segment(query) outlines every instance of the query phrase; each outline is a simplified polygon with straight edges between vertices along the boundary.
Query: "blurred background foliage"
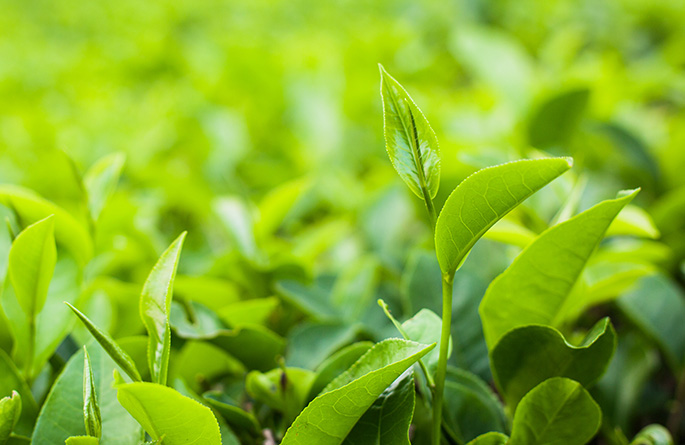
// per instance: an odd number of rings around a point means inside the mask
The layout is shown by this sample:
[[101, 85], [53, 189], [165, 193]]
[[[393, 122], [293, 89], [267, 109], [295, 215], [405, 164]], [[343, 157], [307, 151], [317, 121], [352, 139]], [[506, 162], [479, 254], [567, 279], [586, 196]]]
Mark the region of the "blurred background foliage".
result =
[[[293, 0], [213, 1], [209, 0], [86, 2], [2, 1], [0, 27], [0, 181], [28, 187], [76, 216], [94, 235], [94, 255], [79, 286], [87, 312], [119, 338], [141, 333], [143, 328], [130, 306], [159, 254], [183, 229], [188, 231], [175, 294], [217, 311], [240, 300], [265, 299], [251, 322], [263, 324], [288, 339], [287, 363], [311, 368], [350, 341], [397, 335], [374, 302], [382, 296], [401, 319], [426, 306], [440, 313], [439, 271], [431, 253], [431, 234], [420, 204], [395, 175], [384, 148], [378, 62], [404, 85], [427, 116], [440, 140], [443, 173], [438, 203], [468, 174], [490, 164], [545, 154], [574, 156], [574, 173], [532, 199], [512, 218], [535, 235], [546, 228], [574, 189], [581, 210], [626, 188], [643, 187], [635, 203], [648, 211], [662, 237], [657, 240], [623, 240], [606, 247], [605, 257], [633, 256], [656, 267], [670, 294], [682, 297], [685, 218], [685, 5], [679, 0], [544, 1], [526, 0], [329, 1]], [[645, 389], [628, 407], [616, 402], [620, 384], [603, 381], [605, 411], [613, 408], [612, 423], [632, 432], [649, 420], [664, 423], [685, 352], [684, 344], [665, 348], [638, 349], [645, 341], [684, 334], [676, 322], [668, 333], [651, 333], [626, 310], [608, 305], [578, 321], [582, 329], [609, 311], [630, 337], [618, 351], [626, 364], [632, 347], [652, 356], [636, 378]], [[456, 278], [453, 363], [489, 379], [488, 361], [477, 312], [478, 302], [488, 284], [520, 250], [519, 246], [483, 239]], [[95, 222], [90, 225], [80, 177], [100, 159], [117, 151], [126, 157], [118, 187]], [[11, 336], [0, 332], [3, 348], [11, 350]], [[645, 284], [629, 291], [649, 295], [652, 288]], [[677, 355], [671, 373], [659, 366]], [[330, 342], [312, 346], [312, 332]], [[226, 310], [225, 324], [238, 324]], [[77, 329], [74, 338], [89, 338]]]

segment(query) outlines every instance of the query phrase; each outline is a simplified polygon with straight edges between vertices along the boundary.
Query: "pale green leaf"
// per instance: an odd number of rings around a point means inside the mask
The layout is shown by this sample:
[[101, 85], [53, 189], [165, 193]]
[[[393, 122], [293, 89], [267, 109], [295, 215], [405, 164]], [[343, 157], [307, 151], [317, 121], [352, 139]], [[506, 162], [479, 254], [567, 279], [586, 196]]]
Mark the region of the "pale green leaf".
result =
[[84, 176], [83, 181], [88, 197], [88, 206], [93, 220], [96, 221], [105, 205], [115, 189], [125, 161], [125, 154], [120, 152], [108, 155], [99, 160], [88, 170]]
[[149, 339], [148, 346], [148, 363], [151, 375], [152, 381], [156, 383], [165, 384], [167, 379], [170, 344], [170, 335], [169, 318], [174, 278], [176, 273], [182, 246], [187, 232], [183, 232], [160, 257], [150, 273], [143, 287], [140, 302], [140, 314], [147, 331]]
[[437, 138], [426, 118], [403, 87], [379, 65], [381, 76], [381, 93], [383, 106], [384, 124], [384, 130], [387, 152], [394, 167], [402, 179], [416, 195], [428, 202], [436, 195], [439, 186], [440, 176], [440, 158]]
[[505, 435], [500, 433], [494, 432], [490, 432], [479, 436], [470, 442], [466, 445], [506, 445], [509, 438]]
[[65, 302], [83, 323], [88, 330], [109, 355], [121, 368], [129, 377], [135, 381], [141, 381], [141, 377], [136, 367], [135, 363], [131, 358], [118, 344], [110, 335], [96, 327], [85, 315], [68, 302]]
[[521, 401], [514, 415], [512, 433], [508, 445], [583, 445], [590, 441], [598, 431], [601, 424], [601, 411], [599, 407], [581, 384], [572, 380], [560, 377], [556, 377], [547, 380], [530, 391]]
[[649, 425], [644, 428], [638, 433], [630, 444], [631, 445], [673, 445], [673, 439], [669, 431], [664, 427], [657, 424]]
[[100, 442], [97, 437], [87, 436], [73, 436], [66, 439], [65, 445], [98, 445]]
[[220, 319], [230, 326], [235, 326], [243, 324], [251, 324], [264, 325], [269, 317], [277, 307], [279, 302], [276, 297], [268, 297], [266, 298], [260, 298], [236, 302], [223, 307], [216, 312]]
[[47, 298], [48, 290], [53, 274], [56, 262], [56, 250], [54, 236], [54, 217], [50, 216], [29, 226], [19, 234], [12, 244], [9, 255], [8, 274], [19, 303], [29, 319], [33, 320], [43, 307]]
[[116, 386], [118, 401], [140, 424], [154, 441], [164, 436], [164, 445], [186, 445], [190, 444], [221, 445], [221, 439], [219, 425], [210, 408], [182, 395], [174, 389], [154, 383], [142, 382], [127, 383]]
[[[407, 335], [406, 339], [425, 344], [437, 343], [436, 348], [420, 360], [425, 364], [432, 376], [437, 368], [439, 352], [442, 323], [440, 317], [433, 312], [427, 309], [422, 309], [415, 315], [401, 324], [402, 330]], [[448, 358], [451, 354], [452, 350], [452, 340], [450, 336], [448, 352]]]
[[490, 355], [493, 376], [508, 405], [514, 409], [525, 394], [546, 379], [554, 377], [567, 377], [587, 386], [597, 381], [606, 370], [616, 348], [616, 335], [609, 318], [602, 319], [590, 330], [581, 344], [577, 346], [568, 343], [561, 333], [553, 328], [545, 326], [526, 326], [515, 328], [504, 335], [495, 346]]
[[22, 408], [21, 396], [16, 391], [12, 391], [11, 398], [10, 396], [0, 399], [0, 444], [5, 444], [18, 422], [21, 414]]
[[358, 421], [343, 443], [345, 445], [356, 445], [360, 444], [371, 445], [382, 445], [386, 444], [401, 445], [410, 445], [408, 433], [414, 411], [415, 397], [414, 379], [412, 371], [408, 370], [384, 391]]
[[510, 329], [531, 324], [558, 326], [568, 314], [567, 305], [573, 305], [569, 301], [572, 290], [591, 255], [604, 236], [609, 225], [618, 213], [639, 192], [639, 191], [621, 192], [618, 198], [604, 201], [566, 221], [543, 232], [533, 243], [526, 247], [507, 269], [490, 284], [480, 305], [479, 310], [488, 347], [492, 349], [498, 340]]
[[607, 236], [620, 235], [631, 235], [653, 239], [659, 239], [660, 233], [650, 215], [643, 209], [634, 205], [627, 205], [619, 214], [612, 223], [607, 231]]
[[289, 428], [281, 445], [303, 444], [336, 445], [341, 443], [354, 426], [357, 421], [375, 401], [380, 394], [408, 368], [435, 347], [398, 339], [388, 339], [377, 344], [346, 371], [334, 380], [325, 388], [323, 393], [313, 400], [300, 414]]
[[94, 381], [92, 367], [86, 347], [84, 345], [83, 397], [83, 407], [86, 435], [95, 437], [99, 439], [102, 434], [102, 422], [100, 409], [97, 398], [98, 398]]
[[571, 167], [571, 158], [549, 158], [513, 162], [483, 169], [466, 178], [451, 194], [445, 203], [436, 224], [435, 238], [436, 252], [443, 275], [451, 278], [477, 240], [501, 218], [535, 192]]

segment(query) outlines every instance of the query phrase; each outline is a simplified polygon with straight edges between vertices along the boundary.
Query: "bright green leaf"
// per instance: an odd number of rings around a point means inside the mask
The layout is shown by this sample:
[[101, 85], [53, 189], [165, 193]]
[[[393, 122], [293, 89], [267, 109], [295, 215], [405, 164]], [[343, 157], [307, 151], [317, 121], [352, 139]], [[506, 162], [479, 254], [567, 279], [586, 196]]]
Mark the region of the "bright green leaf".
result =
[[148, 363], [151, 375], [152, 381], [156, 383], [165, 384], [167, 379], [170, 344], [170, 335], [169, 318], [173, 285], [182, 247], [187, 232], [183, 232], [160, 257], [150, 273], [144, 285], [140, 300], [140, 314], [149, 336], [148, 351]]
[[397, 339], [389, 339], [379, 343], [372, 348], [344, 373], [334, 380], [325, 388], [323, 393], [316, 398], [304, 409], [286, 432], [282, 445], [303, 444], [336, 445], [341, 443], [354, 426], [357, 421], [375, 401], [378, 396], [410, 366], [435, 347]]
[[87, 436], [73, 436], [66, 439], [65, 445], [98, 445], [100, 442], [97, 437]]
[[627, 205], [618, 215], [609, 227], [607, 231], [607, 236], [620, 235], [631, 235], [654, 239], [660, 238], [660, 233], [650, 215], [640, 207], [632, 205]]
[[466, 445], [506, 445], [509, 438], [505, 435], [500, 433], [494, 432], [490, 432], [479, 436], [470, 442]]
[[102, 434], [102, 422], [100, 408], [98, 403], [97, 396], [91, 363], [86, 347], [84, 345], [84, 360], [83, 383], [83, 406], [86, 435], [95, 437], [99, 439]]
[[466, 178], [451, 194], [445, 203], [436, 224], [435, 237], [436, 252], [443, 275], [451, 278], [477, 240], [495, 223], [529, 196], [570, 168], [571, 158], [549, 158], [513, 162], [483, 169]]
[[558, 326], [567, 315], [567, 307], [572, 290], [591, 255], [602, 239], [609, 225], [618, 213], [639, 192], [639, 191], [621, 192], [618, 198], [604, 201], [566, 221], [545, 231], [516, 258], [506, 271], [499, 276], [490, 284], [482, 301], [479, 310], [483, 324], [484, 332], [489, 349], [493, 348], [497, 341], [510, 329], [531, 324]]
[[319, 365], [316, 371], [316, 377], [311, 386], [307, 400], [309, 401], [315, 397], [334, 379], [345, 371], [373, 346], [372, 342], [365, 341], [355, 343], [344, 348], [332, 355]]
[[264, 325], [270, 315], [277, 307], [279, 302], [277, 298], [272, 297], [248, 300], [232, 303], [219, 309], [216, 313], [227, 325], [232, 326], [243, 324], [253, 324]]
[[246, 325], [237, 327], [231, 330], [223, 330], [217, 336], [210, 339], [210, 342], [224, 350], [232, 356], [239, 360], [249, 369], [256, 369], [261, 371], [265, 371], [273, 368], [277, 365], [276, 358], [283, 354], [285, 347], [285, 343], [284, 339], [268, 329], [257, 325]]
[[15, 391], [20, 394], [22, 407], [18, 421], [14, 432], [26, 436], [30, 436], [38, 413], [38, 407], [34, 399], [30, 389], [26, 382], [21, 376], [17, 368], [4, 351], [0, 350], [0, 396], [13, 396]]
[[54, 217], [50, 216], [33, 224], [20, 233], [12, 244], [9, 256], [8, 274], [19, 303], [29, 319], [33, 320], [43, 307], [47, 298], [48, 290], [53, 274], [56, 262], [56, 250], [54, 236]]
[[545, 326], [525, 326], [516, 328], [508, 332], [502, 337], [491, 351], [490, 358], [493, 375], [507, 403], [513, 410], [524, 395], [536, 386], [551, 377], [567, 377], [587, 386], [599, 379], [606, 369], [613, 355], [616, 345], [616, 337], [615, 332], [608, 318], [599, 321], [588, 333], [579, 347], [568, 343], [558, 330]]
[[93, 220], [96, 221], [105, 205], [115, 189], [125, 161], [125, 153], [112, 153], [97, 161], [87, 172], [84, 176], [83, 181], [88, 197], [88, 206]]
[[0, 444], [5, 444], [18, 422], [21, 414], [22, 408], [21, 397], [16, 391], [12, 391], [11, 397], [5, 397], [0, 400]]
[[221, 439], [219, 425], [210, 408], [182, 395], [175, 390], [155, 383], [141, 382], [117, 385], [117, 398], [121, 404], [140, 424], [154, 441], [164, 436], [164, 445], [185, 445], [193, 443], [207, 445], [221, 445]]
[[669, 431], [661, 425], [653, 424], [644, 428], [638, 433], [630, 444], [631, 445], [673, 445], [673, 439]]
[[384, 131], [387, 151], [394, 167], [402, 179], [416, 195], [428, 202], [436, 195], [439, 186], [440, 176], [440, 159], [438, 141], [436, 136], [428, 121], [403, 87], [379, 65], [381, 76], [381, 93], [383, 106], [384, 124]]
[[572, 445], [583, 445], [590, 441], [598, 431], [601, 424], [601, 410], [586, 390], [579, 383], [569, 379], [558, 377], [547, 380], [530, 391], [521, 401], [514, 415], [512, 433], [508, 445], [541, 445], [545, 444]]

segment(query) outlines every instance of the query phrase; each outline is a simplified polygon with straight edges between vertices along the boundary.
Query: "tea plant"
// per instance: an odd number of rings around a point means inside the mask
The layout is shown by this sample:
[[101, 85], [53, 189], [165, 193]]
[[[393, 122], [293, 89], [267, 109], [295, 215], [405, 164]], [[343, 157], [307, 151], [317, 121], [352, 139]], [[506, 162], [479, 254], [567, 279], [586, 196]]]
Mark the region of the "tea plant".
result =
[[[309, 277], [301, 264], [331, 232], [330, 226], [289, 246], [275, 233], [305, 188], [302, 182], [287, 184], [259, 203], [262, 219], [253, 221], [248, 205], [231, 197], [216, 197], [211, 211], [235, 249], [211, 267], [215, 274], [179, 274], [186, 232], [180, 234], [145, 271], [130, 271], [132, 280], [149, 269], [141, 289], [113, 275], [116, 242], [103, 250], [101, 235], [107, 228], [105, 217], [125, 162], [118, 153], [100, 160], [82, 176], [74, 164], [69, 164], [81, 195], [78, 210], [70, 212], [23, 187], [0, 186], [0, 199], [8, 230], [2, 234], [2, 327], [11, 334], [11, 351], [0, 354], [0, 426], [0, 443], [69, 444], [409, 444], [586, 444], [599, 434], [608, 444], [673, 444], [669, 430], [657, 424], [647, 425], [629, 442], [612, 404], [631, 382], [639, 382], [645, 372], [632, 358], [647, 350], [640, 336], [620, 338], [609, 317], [585, 317], [589, 309], [613, 302], [636, 325], [655, 339], [676, 376], [683, 371], [682, 338], [663, 337], [659, 322], [676, 330], [685, 305], [675, 286], [648, 261], [626, 261], [630, 251], [615, 250], [610, 237], [653, 238], [656, 231], [647, 213], [630, 204], [640, 190], [628, 190], [577, 213], [584, 180], [570, 176], [571, 158], [539, 156], [480, 169], [466, 178], [443, 200], [439, 195], [441, 159], [435, 132], [404, 88], [380, 66], [386, 148], [394, 169], [426, 208], [433, 252], [422, 251], [410, 258], [400, 278], [371, 255], [336, 276]], [[480, 321], [462, 322], [470, 310], [459, 297], [467, 280], [499, 260], [494, 254], [477, 259], [477, 242], [484, 236], [512, 246], [517, 255], [475, 300]], [[562, 203], [545, 216], [523, 202], [565, 179]], [[682, 419], [677, 393], [669, 427], [676, 432]], [[399, 305], [393, 290], [399, 280], [406, 298]], [[655, 294], [656, 307], [645, 301], [644, 287]], [[440, 315], [431, 309], [441, 287]], [[548, 192], [536, 206], [555, 196]], [[250, 299], [236, 289], [249, 289]]]

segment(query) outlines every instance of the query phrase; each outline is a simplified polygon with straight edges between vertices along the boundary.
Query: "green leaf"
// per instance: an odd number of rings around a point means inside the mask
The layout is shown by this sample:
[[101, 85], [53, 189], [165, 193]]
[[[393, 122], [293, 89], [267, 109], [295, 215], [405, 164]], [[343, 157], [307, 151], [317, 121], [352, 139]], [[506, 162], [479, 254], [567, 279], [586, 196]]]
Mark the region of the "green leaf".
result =
[[316, 377], [311, 386], [307, 400], [309, 401], [318, 395], [329, 383], [346, 370], [362, 356], [373, 346], [373, 342], [364, 341], [355, 343], [344, 348], [334, 354], [321, 363], [316, 370]]
[[239, 199], [234, 197], [225, 197], [216, 200], [213, 204], [214, 211], [225, 228], [233, 244], [240, 254], [246, 259], [258, 264], [263, 263], [262, 254], [258, 247], [255, 239], [253, 218], [249, 209], [245, 203]]
[[66, 211], [51, 202], [44, 199], [31, 190], [12, 185], [0, 185], [0, 203], [14, 210], [20, 223], [25, 227], [54, 214], [54, 224], [55, 238], [67, 248], [78, 261], [80, 265], [85, 265], [92, 255], [93, 247], [91, 237], [84, 225], [78, 221]]
[[326, 291], [316, 286], [306, 286], [296, 281], [290, 280], [277, 281], [275, 288], [279, 295], [306, 314], [318, 321], [328, 321], [338, 319], [339, 315], [336, 309], [331, 304]]
[[409, 445], [409, 430], [414, 410], [415, 394], [413, 373], [409, 370], [391, 384], [376, 400], [357, 422], [342, 444], [353, 445], [358, 444], [379, 445], [384, 444]]
[[105, 205], [115, 189], [125, 161], [125, 153], [112, 153], [99, 160], [88, 170], [83, 179], [88, 198], [88, 205], [92, 219], [96, 222]]
[[664, 427], [657, 424], [649, 425], [644, 428], [638, 433], [630, 444], [631, 445], [673, 445], [673, 440], [669, 431]]
[[612, 223], [607, 231], [607, 236], [620, 235], [632, 235], [652, 239], [659, 239], [660, 233], [650, 215], [642, 208], [632, 205], [627, 205], [619, 214]]
[[38, 413], [38, 407], [33, 397], [31, 390], [25, 381], [21, 376], [17, 368], [4, 351], [0, 349], [0, 396], [13, 396], [14, 392], [18, 392], [21, 397], [21, 403], [22, 407], [18, 421], [15, 428], [15, 433], [25, 436], [30, 436]]
[[538, 148], [546, 148], [566, 143], [571, 137], [576, 129], [585, 110], [589, 99], [589, 89], [583, 88], [562, 93], [553, 97], [541, 105], [532, 118], [528, 128], [529, 140], [531, 145]]
[[121, 368], [129, 377], [135, 381], [142, 381], [141, 377], [132, 358], [127, 354], [110, 335], [99, 329], [81, 312], [68, 302], [65, 302], [83, 323], [88, 330], [102, 347], [109, 355]]
[[65, 445], [98, 445], [100, 442], [97, 437], [87, 436], [73, 436], [66, 439]]
[[179, 354], [172, 363], [172, 374], [181, 376], [191, 389], [196, 392], [202, 392], [202, 387], [212, 383], [214, 380], [224, 376], [243, 376], [246, 371], [242, 363], [216, 346], [203, 341], [196, 341], [190, 340], [185, 343]]
[[[402, 323], [402, 329], [407, 336], [406, 340], [411, 340], [419, 343], [428, 344], [437, 343], [436, 348], [420, 360], [425, 363], [428, 370], [433, 375], [437, 367], [440, 343], [441, 329], [441, 320], [439, 316], [433, 312], [427, 309], [422, 309], [413, 317]], [[448, 357], [452, 354], [452, 341], [450, 337]]]
[[359, 324], [329, 323], [303, 323], [293, 329], [289, 337], [286, 359], [287, 366], [299, 367], [309, 369], [314, 369], [333, 353], [355, 340], [359, 329]]
[[[62, 443], [71, 436], [82, 436], [86, 434], [84, 419], [84, 394], [83, 390], [84, 370], [84, 352], [80, 351], [72, 356], [52, 387], [42, 408], [33, 433], [32, 445], [52, 445]], [[136, 445], [140, 443], [142, 430], [136, 422], [116, 400], [116, 391], [113, 387], [114, 379], [112, 370], [119, 368], [96, 342], [88, 346], [95, 390], [97, 394], [102, 418], [102, 436], [99, 442], [103, 445]]]
[[254, 371], [249, 373], [245, 381], [245, 389], [250, 396], [257, 401], [265, 404], [271, 408], [282, 413], [286, 425], [290, 423], [303, 408], [307, 400], [307, 394], [316, 375], [311, 371], [297, 368], [277, 368], [265, 373]]
[[277, 307], [279, 302], [276, 297], [268, 297], [236, 302], [223, 307], [216, 312], [220, 319], [230, 326], [234, 326], [242, 324], [253, 324], [264, 325], [270, 315], [274, 312]]
[[505, 435], [500, 433], [494, 432], [490, 432], [479, 436], [470, 442], [466, 445], [506, 445], [509, 438]]
[[435, 237], [436, 252], [443, 275], [451, 278], [477, 240], [495, 223], [529, 196], [570, 168], [572, 162], [570, 158], [550, 158], [542, 159], [517, 161], [483, 169], [471, 175], [459, 184], [451, 194], [445, 203], [436, 224]]
[[45, 303], [56, 262], [56, 250], [54, 236], [54, 217], [50, 216], [29, 226], [19, 234], [12, 244], [9, 255], [8, 274], [19, 303], [29, 319], [33, 321], [43, 307]]
[[499, 339], [508, 331], [516, 327], [532, 324], [559, 326], [568, 314], [567, 306], [574, 304], [569, 302], [572, 290], [591, 255], [602, 239], [610, 223], [624, 206], [634, 198], [638, 191], [620, 192], [618, 198], [604, 201], [566, 221], [550, 228], [541, 234], [533, 243], [526, 247], [507, 269], [490, 284], [480, 305], [479, 310], [483, 324], [485, 339], [491, 350]]
[[102, 422], [100, 408], [98, 403], [97, 396], [90, 359], [86, 347], [84, 347], [83, 395], [83, 406], [86, 435], [95, 437], [99, 439], [102, 434]]
[[444, 424], [463, 442], [471, 440], [482, 434], [492, 431], [504, 432], [506, 423], [504, 411], [500, 401], [490, 388], [487, 383], [474, 374], [458, 368], [448, 367], [445, 384], [444, 415], [443, 413]]
[[596, 323], [579, 346], [569, 344], [560, 332], [548, 326], [525, 326], [516, 328], [506, 333], [498, 342], [490, 353], [492, 371], [501, 393], [513, 411], [523, 396], [539, 384], [551, 377], [567, 377], [587, 386], [597, 381], [606, 370], [616, 348], [616, 335], [608, 317]]
[[598, 431], [601, 424], [601, 410], [586, 390], [579, 383], [569, 379], [558, 377], [547, 380], [530, 391], [521, 401], [514, 415], [512, 433], [508, 445], [540, 445], [544, 444], [583, 445], [590, 441]]
[[221, 439], [219, 425], [210, 408], [182, 395], [173, 389], [156, 383], [140, 382], [117, 385], [117, 398], [121, 404], [140, 424], [154, 441], [164, 436], [164, 445], [186, 445], [192, 443], [211, 445], [221, 445]]
[[168, 248], [160, 257], [150, 273], [143, 287], [140, 302], [140, 314], [149, 336], [148, 347], [148, 363], [153, 383], [166, 384], [170, 349], [170, 335], [169, 318], [174, 278], [176, 273], [182, 246], [187, 232], [183, 232]]
[[414, 193], [428, 203], [436, 194], [439, 186], [440, 176], [440, 158], [437, 138], [426, 118], [403, 87], [379, 65], [381, 76], [381, 94], [383, 106], [384, 124], [384, 130], [387, 152], [394, 167], [400, 176]]
[[18, 422], [21, 414], [22, 408], [21, 397], [16, 391], [12, 391], [11, 397], [5, 397], [0, 400], [0, 444], [5, 444], [9, 438], [11, 434]]
[[398, 339], [388, 339], [379, 343], [372, 348], [344, 373], [334, 380], [325, 388], [323, 393], [313, 400], [300, 414], [286, 432], [282, 445], [303, 444], [336, 445], [341, 443], [354, 426], [357, 421], [375, 401], [380, 394], [408, 368], [435, 347]]
[[683, 322], [685, 318], [685, 295], [675, 282], [663, 275], [655, 275], [643, 278], [635, 288], [618, 300], [618, 306], [636, 325], [659, 345], [673, 371], [678, 373], [685, 363], [685, 326]]

